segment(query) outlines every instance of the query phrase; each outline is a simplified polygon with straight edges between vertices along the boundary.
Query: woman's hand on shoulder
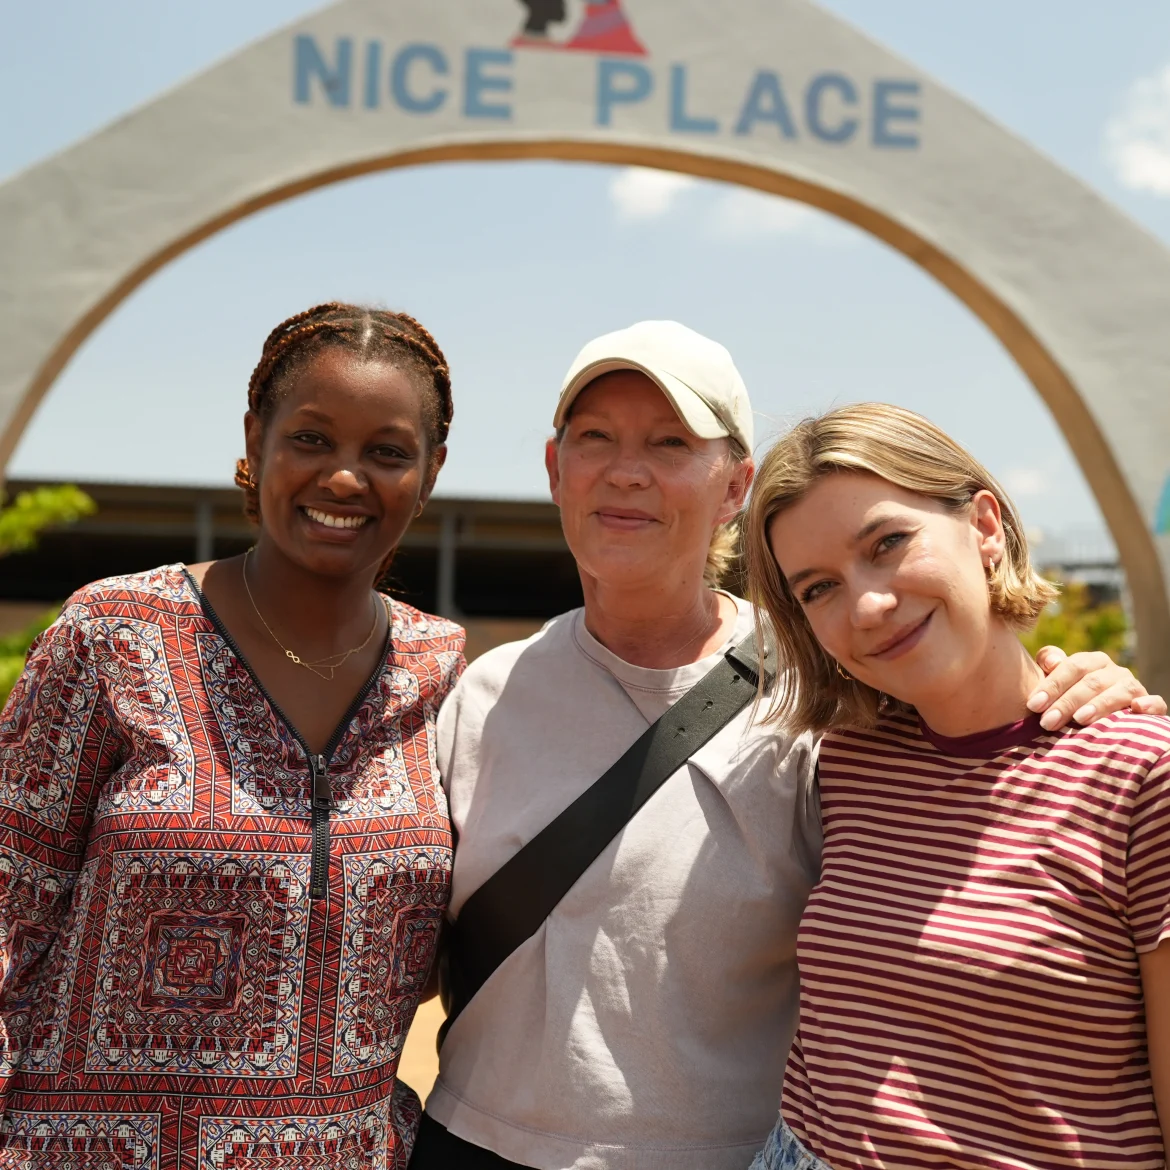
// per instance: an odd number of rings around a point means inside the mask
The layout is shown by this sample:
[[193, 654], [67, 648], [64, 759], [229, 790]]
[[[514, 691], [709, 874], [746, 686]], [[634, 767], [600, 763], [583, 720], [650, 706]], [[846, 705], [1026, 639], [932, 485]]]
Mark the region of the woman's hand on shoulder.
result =
[[1045, 646], [1036, 654], [1036, 661], [1048, 675], [1028, 700], [1029, 710], [1042, 714], [1041, 723], [1046, 730], [1058, 730], [1072, 721], [1085, 725], [1120, 710], [1130, 709], [1137, 713], [1163, 716], [1167, 714], [1167, 704], [1160, 695], [1150, 695], [1129, 669], [1116, 663], [1105, 652], [1085, 651], [1068, 655], [1058, 647]]

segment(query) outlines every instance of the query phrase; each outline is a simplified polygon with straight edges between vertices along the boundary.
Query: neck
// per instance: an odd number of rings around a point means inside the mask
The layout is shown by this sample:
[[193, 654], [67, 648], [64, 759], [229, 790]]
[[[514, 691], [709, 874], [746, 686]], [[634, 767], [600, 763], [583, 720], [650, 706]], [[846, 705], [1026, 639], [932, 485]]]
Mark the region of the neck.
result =
[[291, 561], [262, 536], [247, 559], [246, 581], [252, 599], [262, 618], [256, 618], [259, 624], [267, 623], [282, 642], [304, 659], [324, 656], [358, 643], [368, 634], [372, 623], [381, 620], [381, 614], [373, 599], [374, 573], [335, 578], [311, 573]]
[[618, 657], [632, 665], [653, 669], [670, 669], [696, 662], [718, 650], [727, 641], [739, 613], [731, 600], [709, 588], [700, 580], [674, 589], [614, 587], [582, 573], [586, 627], [592, 636]]
[[957, 738], [995, 729], [1028, 717], [1027, 699], [1045, 674], [1023, 647], [1014, 631], [997, 621], [993, 628], [987, 651], [977, 667], [965, 677], [952, 693], [936, 695], [917, 703], [918, 713], [930, 728], [942, 736]]

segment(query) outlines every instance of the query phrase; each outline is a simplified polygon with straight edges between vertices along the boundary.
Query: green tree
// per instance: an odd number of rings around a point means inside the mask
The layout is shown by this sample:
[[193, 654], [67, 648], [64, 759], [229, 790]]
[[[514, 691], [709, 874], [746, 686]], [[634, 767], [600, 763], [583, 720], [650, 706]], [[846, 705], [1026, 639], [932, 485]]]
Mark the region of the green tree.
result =
[[1023, 636], [1022, 641], [1033, 655], [1043, 645], [1057, 645], [1069, 653], [1085, 650], [1103, 650], [1119, 661], [1128, 662], [1133, 653], [1128, 623], [1123, 607], [1116, 602], [1093, 605], [1088, 587], [1083, 584], [1070, 584], [1063, 587], [1060, 599], [1045, 609], [1034, 629]]
[[[0, 557], [29, 550], [34, 547], [41, 533], [51, 528], [71, 523], [96, 511], [96, 506], [91, 498], [74, 485], [51, 486], [19, 493], [10, 505], [4, 506], [4, 497], [0, 494]], [[28, 650], [35, 638], [54, 621], [59, 612], [59, 606], [46, 611], [37, 621], [17, 633], [0, 638], [0, 706], [6, 701], [23, 668]]]
[[[73, 485], [42, 487], [19, 493], [7, 507], [0, 507], [0, 557], [34, 548], [40, 534], [47, 529], [71, 523], [96, 511], [96, 506], [90, 497]], [[0, 505], [4, 505], [4, 497], [0, 494]]]

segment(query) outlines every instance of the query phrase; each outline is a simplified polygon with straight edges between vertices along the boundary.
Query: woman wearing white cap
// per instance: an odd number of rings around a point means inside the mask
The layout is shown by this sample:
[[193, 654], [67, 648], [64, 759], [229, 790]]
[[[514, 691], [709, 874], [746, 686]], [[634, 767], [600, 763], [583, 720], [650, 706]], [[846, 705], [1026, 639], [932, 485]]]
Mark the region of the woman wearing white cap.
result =
[[[470, 667], [439, 715], [439, 761], [458, 838], [451, 908], [454, 1012], [411, 1166], [418, 1170], [521, 1166], [553, 1170], [719, 1170], [746, 1167], [772, 1126], [796, 1012], [795, 929], [819, 863], [819, 828], [813, 785], [814, 739], [787, 737], [752, 721], [751, 674], [760, 662], [744, 644], [754, 627], [749, 605], [716, 587], [733, 553], [734, 523], [752, 481], [752, 414], [745, 387], [726, 349], [673, 322], [646, 322], [586, 345], [567, 376], [546, 455], [550, 484], [583, 584], [585, 607], [554, 619], [529, 640], [493, 649]], [[1128, 706], [1142, 690], [1129, 673], [1092, 654], [1063, 662], [1045, 684], [1060, 723], [1093, 697], [1097, 714]]]

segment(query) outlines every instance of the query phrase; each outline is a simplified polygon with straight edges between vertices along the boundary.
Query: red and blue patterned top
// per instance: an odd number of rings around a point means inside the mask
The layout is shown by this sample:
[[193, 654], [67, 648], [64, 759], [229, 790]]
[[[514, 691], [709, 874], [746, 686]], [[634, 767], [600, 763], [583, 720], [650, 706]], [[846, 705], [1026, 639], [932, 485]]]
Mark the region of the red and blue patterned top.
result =
[[453, 840], [434, 761], [434, 717], [463, 666], [463, 630], [394, 601], [385, 659], [350, 712], [327, 760], [332, 796], [327, 896], [310, 898], [311, 770], [308, 750], [270, 702], [182, 565], [90, 584], [72, 597], [58, 622], [38, 640], [0, 721], [0, 1165], [59, 1170], [395, 1170], [406, 1165], [420, 1111], [415, 1093], [395, 1080], [399, 1056], [432, 960], [449, 887]]

